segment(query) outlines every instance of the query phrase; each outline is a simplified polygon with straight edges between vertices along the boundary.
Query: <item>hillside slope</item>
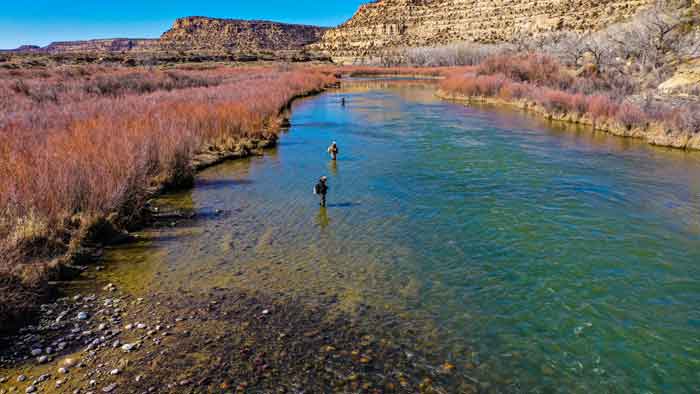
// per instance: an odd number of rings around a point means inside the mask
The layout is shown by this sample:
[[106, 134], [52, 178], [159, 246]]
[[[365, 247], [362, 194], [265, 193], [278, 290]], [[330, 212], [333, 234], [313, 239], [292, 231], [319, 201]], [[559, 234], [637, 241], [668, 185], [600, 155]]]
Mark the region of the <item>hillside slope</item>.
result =
[[370, 56], [386, 48], [399, 47], [433, 46], [466, 41], [486, 43], [506, 41], [525, 34], [562, 30], [583, 31], [596, 30], [634, 15], [640, 8], [650, 4], [653, 0], [380, 0], [362, 6], [350, 20], [340, 26], [325, 33], [321, 42], [313, 47], [328, 52], [338, 59]]
[[162, 35], [160, 41], [165, 48], [196, 50], [206, 49], [211, 50], [288, 50], [301, 49], [307, 45], [318, 41], [327, 29], [315, 26], [287, 24], [267, 21], [255, 21], [198, 17], [188, 17], [179, 19], [174, 23], [173, 27]]

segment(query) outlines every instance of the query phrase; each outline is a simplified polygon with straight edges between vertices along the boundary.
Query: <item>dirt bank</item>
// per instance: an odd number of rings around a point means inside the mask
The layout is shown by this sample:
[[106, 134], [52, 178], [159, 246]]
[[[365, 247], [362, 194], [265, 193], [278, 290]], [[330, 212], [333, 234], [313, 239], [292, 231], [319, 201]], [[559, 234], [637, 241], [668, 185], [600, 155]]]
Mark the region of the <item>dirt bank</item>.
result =
[[546, 119], [588, 126], [593, 130], [606, 132], [616, 136], [641, 139], [652, 145], [689, 150], [700, 150], [700, 134], [690, 134], [673, 130], [659, 123], [649, 123], [643, 127], [628, 127], [613, 119], [593, 119], [588, 116], [575, 113], [558, 113], [552, 112], [534, 102], [526, 100], [509, 101], [497, 98], [468, 96], [447, 92], [443, 90], [437, 90], [436, 95], [441, 98], [467, 104], [476, 103], [509, 106], [544, 117]]

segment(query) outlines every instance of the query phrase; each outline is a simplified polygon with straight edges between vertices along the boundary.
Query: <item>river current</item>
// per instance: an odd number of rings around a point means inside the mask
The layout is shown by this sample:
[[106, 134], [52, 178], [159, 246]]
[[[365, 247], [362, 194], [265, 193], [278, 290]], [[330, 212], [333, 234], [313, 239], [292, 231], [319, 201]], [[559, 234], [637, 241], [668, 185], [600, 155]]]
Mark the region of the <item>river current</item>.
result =
[[[195, 220], [187, 226], [144, 231], [144, 243], [109, 249], [104, 279], [137, 292], [174, 291], [228, 286], [303, 300], [334, 295], [339, 312], [353, 314], [370, 307], [387, 312], [407, 327], [401, 340], [442, 356], [476, 381], [503, 392], [564, 393], [694, 393], [700, 391], [700, 154], [652, 147], [640, 142], [546, 122], [515, 111], [489, 107], [469, 107], [436, 99], [431, 82], [350, 80], [339, 89], [294, 104], [290, 130], [282, 136], [278, 147], [261, 157], [226, 163], [200, 173], [192, 191], [164, 197], [160, 203], [194, 212]], [[329, 176], [328, 208], [320, 208], [311, 188], [320, 175]], [[340, 146], [339, 161], [330, 161], [325, 149], [334, 139]]]

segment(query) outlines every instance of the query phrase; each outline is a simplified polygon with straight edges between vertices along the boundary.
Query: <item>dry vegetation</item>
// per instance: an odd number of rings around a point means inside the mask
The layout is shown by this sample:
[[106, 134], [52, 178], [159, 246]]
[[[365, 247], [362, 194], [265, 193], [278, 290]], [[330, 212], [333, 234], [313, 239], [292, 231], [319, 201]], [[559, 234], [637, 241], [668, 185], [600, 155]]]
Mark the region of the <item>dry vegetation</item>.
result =
[[275, 138], [274, 124], [281, 110], [293, 97], [323, 88], [335, 78], [319, 71], [277, 67], [225, 68], [171, 71], [86, 67], [49, 70], [13, 70], [0, 72], [0, 192], [0, 253], [4, 257], [0, 263], [0, 296], [7, 297], [17, 292], [8, 289], [39, 283], [48, 260], [66, 253], [86, 231], [93, 231], [94, 224], [111, 214], [122, 226], [142, 207], [150, 189], [156, 186], [189, 179], [191, 174], [190, 161], [194, 153], [206, 143], [230, 149], [238, 138]]
[[600, 122], [615, 121], [627, 129], [647, 127], [651, 123], [663, 124], [668, 128], [690, 134], [700, 133], [700, 108], [696, 105], [673, 106], [650, 100], [640, 103], [630, 102], [627, 95], [618, 91], [615, 82], [598, 75], [578, 76], [573, 75], [553, 58], [542, 55], [531, 54], [529, 55], [500, 55], [488, 59], [476, 68], [475, 72], [452, 75], [441, 83], [442, 90], [448, 93], [477, 98], [495, 98], [507, 101], [524, 101], [540, 107], [552, 114], [571, 114]]

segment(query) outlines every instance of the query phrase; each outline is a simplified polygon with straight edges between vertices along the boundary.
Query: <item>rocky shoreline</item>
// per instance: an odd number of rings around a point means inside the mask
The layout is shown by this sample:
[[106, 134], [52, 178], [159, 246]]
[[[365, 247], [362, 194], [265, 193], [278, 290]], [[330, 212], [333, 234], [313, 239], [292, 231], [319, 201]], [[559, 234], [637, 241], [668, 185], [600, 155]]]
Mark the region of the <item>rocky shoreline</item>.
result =
[[290, 393], [313, 392], [416, 393], [479, 392], [479, 382], [463, 378], [455, 365], [397, 344], [393, 339], [404, 333], [372, 332], [373, 321], [388, 319], [368, 308], [358, 318], [328, 314], [336, 300], [331, 296], [310, 306], [302, 300], [284, 301], [279, 297], [240, 293], [233, 289], [216, 289], [208, 293], [156, 294], [141, 298], [122, 292], [109, 283], [97, 294], [71, 296], [43, 306], [39, 323], [25, 328], [15, 337], [7, 338], [0, 350], [0, 393], [156, 393], [267, 392]]
[[558, 121], [590, 127], [594, 131], [602, 131], [616, 136], [640, 139], [651, 145], [686, 150], [700, 150], [700, 134], [693, 135], [668, 129], [660, 124], [651, 123], [643, 127], [628, 128], [613, 119], [592, 119], [588, 116], [572, 113], [554, 113], [535, 103], [526, 100], [510, 101], [487, 97], [474, 97], [451, 93], [439, 89], [435, 95], [442, 99], [458, 102], [468, 105], [472, 103], [514, 107], [520, 110], [538, 115], [548, 120]]

